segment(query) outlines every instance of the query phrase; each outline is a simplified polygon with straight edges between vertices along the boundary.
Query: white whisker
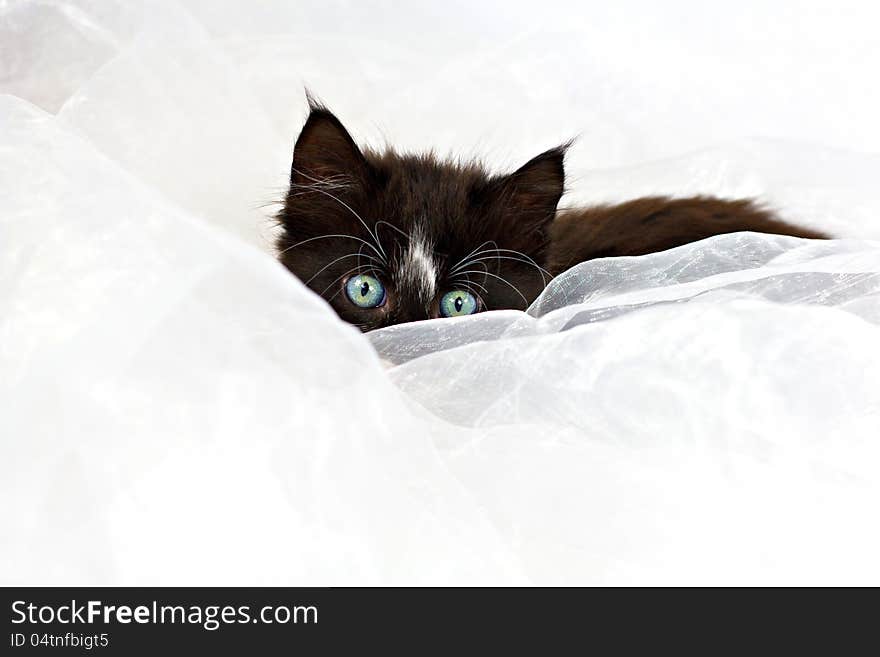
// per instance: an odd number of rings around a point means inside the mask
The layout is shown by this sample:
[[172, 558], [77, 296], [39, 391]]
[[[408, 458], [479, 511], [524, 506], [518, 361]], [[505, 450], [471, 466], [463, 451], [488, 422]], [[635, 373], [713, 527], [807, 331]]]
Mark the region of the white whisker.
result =
[[495, 255], [493, 256], [485, 256], [481, 258], [471, 260], [466, 264], [469, 266], [479, 262], [483, 262], [487, 260], [509, 260], [529, 265], [537, 269], [541, 276], [543, 284], [546, 288], [548, 275], [552, 280], [552, 275], [545, 269], [536, 264], [530, 257], [528, 260], [517, 258], [510, 256]]
[[[319, 187], [315, 186], [310, 189], [315, 192], [323, 194], [342, 205], [344, 207], [357, 219], [372, 238], [381, 252], [382, 257], [387, 261], [388, 256], [378, 239], [377, 235], [372, 232], [364, 220], [347, 204], [336, 196]], [[304, 173], [294, 169], [295, 172], [303, 176], [320, 183], [320, 181], [313, 178]]]
[[[304, 283], [308, 285], [324, 271], [341, 260], [352, 257], [365, 257], [369, 258], [373, 261], [378, 261], [378, 259], [372, 256], [367, 256], [358, 251], [359, 252], [347, 254], [335, 259], [320, 269], [310, 278]], [[360, 268], [360, 259], [358, 265]]]
[[484, 292], [482, 293], [488, 294], [487, 289], [482, 285], [478, 283], [472, 281], [466, 276], [466, 280], [463, 284], [459, 281], [456, 281], [456, 285], [460, 285], [472, 293], [475, 292], [469, 286], [476, 286], [480, 288]]
[[356, 240], [369, 247], [379, 256], [383, 255], [375, 247], [365, 240], [358, 237], [346, 234], [328, 234], [314, 237], [298, 242], [284, 249], [277, 254], [279, 256], [292, 249], [312, 241], [330, 238], [342, 238]]
[[461, 274], [472, 273], [476, 274], [481, 273], [485, 276], [490, 276], [499, 280], [503, 282], [513, 289], [523, 300], [526, 307], [528, 307], [529, 303], [526, 297], [511, 283], [504, 278], [500, 276], [491, 273], [487, 271], [481, 272], [477, 270], [470, 270], [466, 272], [460, 272]]
[[484, 242], [478, 246], [472, 251], [467, 255], [462, 258], [456, 263], [452, 266], [451, 270], [453, 271], [459, 267], [466, 266], [466, 261], [470, 258], [477, 252], [485, 246], [493, 243], [497, 248], [497, 243], [491, 240]]
[[385, 225], [391, 228], [396, 231], [408, 240], [411, 240], [411, 236], [407, 233], [385, 220], [381, 220], [375, 223], [377, 235], [378, 233], [378, 226]]
[[[512, 249], [502, 249], [496, 248], [471, 254], [467, 263], [457, 265], [451, 269], [451, 273], [455, 272], [457, 268], [463, 267], [477, 261], [489, 259], [508, 259], [521, 262], [532, 265], [541, 272], [544, 284], [546, 287], [547, 281], [544, 275], [552, 278], [552, 275], [545, 269], [539, 266], [536, 261], [526, 254]], [[522, 257], [523, 261], [509, 256], [486, 256], [482, 258], [477, 258], [477, 256], [493, 253], [507, 253]]]

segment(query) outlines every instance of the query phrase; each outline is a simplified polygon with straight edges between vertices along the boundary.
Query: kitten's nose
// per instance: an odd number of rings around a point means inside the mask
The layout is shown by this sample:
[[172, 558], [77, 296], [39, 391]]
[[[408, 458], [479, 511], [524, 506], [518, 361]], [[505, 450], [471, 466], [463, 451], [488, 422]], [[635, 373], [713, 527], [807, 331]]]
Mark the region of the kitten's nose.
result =
[[431, 312], [419, 303], [411, 303], [398, 308], [389, 319], [391, 320], [388, 324], [395, 324], [425, 320], [432, 318]]

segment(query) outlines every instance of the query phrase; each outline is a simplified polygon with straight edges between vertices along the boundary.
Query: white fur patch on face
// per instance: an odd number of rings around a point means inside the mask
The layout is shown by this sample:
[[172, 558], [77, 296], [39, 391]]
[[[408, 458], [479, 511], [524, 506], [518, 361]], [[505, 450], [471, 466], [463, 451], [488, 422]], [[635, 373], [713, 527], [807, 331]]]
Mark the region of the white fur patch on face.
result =
[[409, 244], [400, 261], [398, 272], [399, 281], [416, 292], [423, 303], [429, 303], [435, 296], [437, 287], [438, 269], [433, 254], [433, 246], [421, 232], [417, 230], [412, 234]]

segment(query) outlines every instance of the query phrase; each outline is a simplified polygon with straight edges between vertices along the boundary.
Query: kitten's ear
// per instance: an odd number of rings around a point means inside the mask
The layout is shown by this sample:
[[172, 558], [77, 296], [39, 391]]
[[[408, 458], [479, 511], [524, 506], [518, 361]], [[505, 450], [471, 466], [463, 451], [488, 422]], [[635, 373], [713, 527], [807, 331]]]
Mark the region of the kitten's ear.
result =
[[499, 200], [507, 205], [508, 212], [513, 213], [525, 229], [543, 229], [547, 223], [554, 218], [558, 203], [564, 191], [565, 174], [564, 169], [564, 158], [568, 143], [541, 153], [512, 174], [501, 179]]
[[360, 181], [368, 169], [368, 165], [362, 153], [340, 121], [328, 110], [310, 99], [310, 114], [298, 138], [294, 148], [290, 179], [291, 183], [306, 184], [336, 179], [354, 177]]
[[547, 227], [556, 215], [556, 207], [565, 189], [565, 169], [564, 165], [565, 153], [568, 143], [544, 152], [530, 160], [511, 174], [495, 180], [491, 185], [489, 198], [491, 202], [501, 209], [509, 223], [505, 222], [510, 232], [537, 248], [544, 242]]

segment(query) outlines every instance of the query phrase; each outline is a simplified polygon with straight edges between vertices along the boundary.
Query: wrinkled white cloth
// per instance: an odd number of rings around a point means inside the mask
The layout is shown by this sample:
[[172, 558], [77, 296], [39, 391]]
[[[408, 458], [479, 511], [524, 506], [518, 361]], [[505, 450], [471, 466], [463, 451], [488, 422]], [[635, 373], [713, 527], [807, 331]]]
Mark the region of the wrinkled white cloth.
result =
[[[880, 137], [880, 97], [855, 95], [856, 81], [880, 61], [868, 4], [831, 12], [806, 4], [783, 25], [772, 9], [749, 6], [705, 42], [697, 26], [716, 25], [697, 3], [676, 3], [629, 23], [627, 8], [567, 6], [573, 20], [546, 32], [516, 4], [395, 9], [366, 3], [71, 2], [60, 0], [0, 4], [0, 237], [0, 584], [435, 584], [880, 583], [880, 250]], [[746, 233], [723, 236], [654, 255], [587, 262], [558, 277], [527, 312], [504, 311], [393, 327], [362, 336], [272, 259], [272, 205], [283, 193], [293, 139], [305, 112], [302, 83], [308, 82], [361, 138], [379, 125], [392, 143], [486, 154], [491, 165], [511, 166], [579, 132], [569, 160], [571, 204], [657, 193], [759, 196], [790, 219], [840, 235], [828, 243]], [[846, 41], [858, 62], [831, 47]], [[749, 10], [767, 27], [755, 33]], [[828, 41], [809, 41], [820, 26]]]

